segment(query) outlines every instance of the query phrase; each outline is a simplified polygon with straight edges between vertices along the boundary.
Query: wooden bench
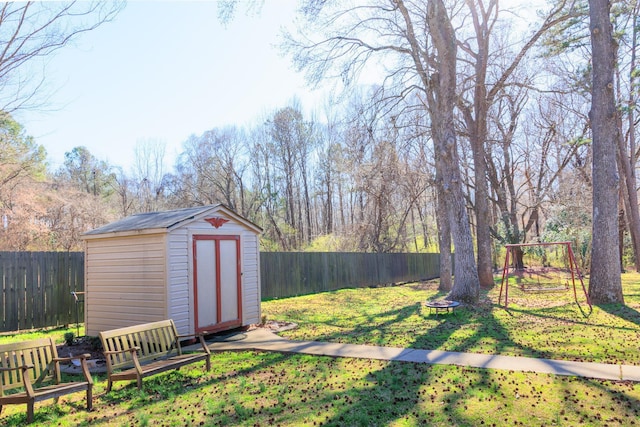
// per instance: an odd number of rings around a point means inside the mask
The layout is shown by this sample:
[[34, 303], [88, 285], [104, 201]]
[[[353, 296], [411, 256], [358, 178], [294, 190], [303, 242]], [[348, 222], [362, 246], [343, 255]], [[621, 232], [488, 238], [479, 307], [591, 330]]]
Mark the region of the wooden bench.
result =
[[[174, 369], [202, 360], [206, 360], [206, 369], [210, 372], [210, 351], [206, 345], [203, 334], [185, 335], [178, 335], [173, 319], [160, 321], [100, 332], [99, 336], [102, 343], [106, 360], [108, 378], [107, 393], [111, 390], [114, 381], [137, 380], [138, 389], [142, 389], [142, 378]], [[187, 339], [199, 338], [203, 352], [183, 353], [180, 342]]]
[[[34, 420], [34, 403], [53, 398], [57, 404], [59, 396], [81, 391], [86, 391], [86, 400], [87, 410], [92, 410], [92, 393], [93, 381], [88, 369], [86, 358], [91, 357], [88, 354], [65, 358], [58, 358], [56, 345], [51, 337], [33, 340], [4, 344], [0, 344], [0, 413], [4, 404], [27, 404], [27, 422], [31, 424]], [[60, 363], [69, 362], [74, 359], [80, 359], [84, 381], [67, 382], [62, 383], [61, 378]]]

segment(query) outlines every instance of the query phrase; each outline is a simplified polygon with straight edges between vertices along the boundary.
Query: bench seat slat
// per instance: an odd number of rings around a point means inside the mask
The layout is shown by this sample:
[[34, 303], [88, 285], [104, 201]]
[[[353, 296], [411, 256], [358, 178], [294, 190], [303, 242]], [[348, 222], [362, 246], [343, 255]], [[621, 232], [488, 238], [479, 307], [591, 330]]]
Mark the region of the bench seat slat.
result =
[[[34, 389], [34, 397], [36, 402], [46, 400], [63, 396], [74, 392], [85, 391], [88, 386], [88, 382], [73, 382], [67, 383], [50, 385]], [[20, 392], [9, 395], [3, 397], [3, 404], [16, 404], [27, 403], [29, 396], [24, 392]]]
[[[201, 354], [187, 354], [180, 356], [176, 356], [166, 359], [157, 360], [143, 365], [143, 377], [154, 375], [163, 372], [176, 369], [178, 368], [197, 361], [206, 360], [207, 356], [204, 352]], [[137, 379], [137, 372], [135, 368], [131, 368], [113, 373], [111, 377], [115, 380], [132, 380]]]

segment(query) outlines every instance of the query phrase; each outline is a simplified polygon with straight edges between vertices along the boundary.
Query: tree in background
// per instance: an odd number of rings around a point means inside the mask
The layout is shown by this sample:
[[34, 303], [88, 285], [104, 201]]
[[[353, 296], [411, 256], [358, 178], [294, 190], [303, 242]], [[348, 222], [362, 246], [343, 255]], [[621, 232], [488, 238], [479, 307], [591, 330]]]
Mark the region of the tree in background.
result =
[[0, 114], [0, 212], [2, 228], [0, 232], [1, 246], [15, 250], [24, 250], [30, 248], [34, 242], [38, 240], [46, 230], [45, 225], [38, 220], [46, 209], [41, 199], [43, 193], [40, 185], [45, 179], [46, 166], [45, 161], [46, 153], [43, 147], [36, 144], [32, 137], [26, 135], [21, 125], [14, 121], [8, 113]]
[[0, 111], [13, 112], [19, 109], [30, 108], [46, 104], [46, 97], [43, 92], [45, 79], [44, 62], [37, 62], [51, 55], [57, 50], [67, 45], [81, 34], [92, 30], [113, 19], [124, 6], [122, 1], [97, 2], [73, 1], [69, 2], [4, 2], [0, 7], [0, 84]]
[[[0, 7], [0, 96], [0, 199], [2, 213], [1, 247], [16, 250], [55, 248], [77, 248], [78, 232], [72, 238], [64, 240], [75, 242], [70, 244], [60, 242], [51, 231], [53, 222], [49, 215], [53, 201], [57, 186], [45, 183], [45, 150], [24, 134], [20, 125], [15, 122], [9, 114], [18, 110], [45, 106], [47, 102], [46, 85], [46, 58], [65, 46], [81, 34], [113, 19], [124, 6], [124, 2], [4, 2]], [[93, 176], [93, 189], [97, 193], [97, 177]]]
[[590, 278], [589, 294], [593, 303], [624, 303], [620, 276], [621, 268], [618, 252], [618, 188], [619, 182], [616, 156], [619, 133], [617, 125], [614, 89], [615, 52], [616, 44], [613, 38], [613, 30], [610, 17], [610, 0], [589, 0], [589, 7], [593, 73], [592, 94], [592, 106], [590, 115], [593, 138], [593, 204], [592, 235], [593, 239]]
[[[488, 164], [494, 159], [488, 154], [493, 136], [490, 132], [490, 114], [500, 100], [521, 88], [534, 85], [532, 77], [519, 71], [523, 68], [527, 56], [545, 33], [570, 17], [572, 12], [564, 10], [571, 7], [571, 2], [565, 0], [557, 2], [531, 34], [527, 34], [515, 45], [512, 39], [513, 29], [508, 27], [506, 22], [500, 20], [504, 12], [500, 9], [498, 0], [466, 0], [470, 31], [465, 31], [463, 26], [458, 29], [458, 45], [461, 52], [461, 63], [470, 65], [461, 67], [459, 71], [462, 81], [458, 103], [464, 125], [463, 134], [467, 135], [473, 158], [473, 204], [475, 213], [478, 268], [480, 284], [484, 287], [493, 287], [493, 269], [490, 231], [496, 218], [490, 215], [490, 201], [487, 177], [488, 169], [496, 169], [495, 165]], [[523, 236], [514, 234], [511, 243], [521, 243]], [[507, 211], [501, 209], [501, 219], [511, 219]], [[508, 33], [509, 40], [499, 39]], [[517, 121], [511, 120], [511, 125], [517, 125]]]
[[46, 154], [44, 147], [37, 145], [32, 137], [26, 135], [22, 126], [14, 120], [10, 115], [5, 113], [0, 115], [0, 193], [7, 192], [16, 187], [16, 182], [25, 177], [44, 178], [44, 174], [46, 170], [45, 160]]
[[255, 213], [255, 202], [247, 191], [246, 172], [249, 162], [249, 158], [246, 137], [241, 129], [235, 127], [219, 128], [210, 129], [199, 136], [192, 135], [183, 144], [183, 150], [176, 163], [175, 173], [171, 178], [167, 178], [169, 198], [171, 206], [176, 207], [222, 203], [244, 216], [248, 218]]
[[65, 153], [65, 159], [63, 164], [56, 173], [57, 182], [70, 184], [74, 189], [96, 196], [109, 197], [114, 189], [114, 176], [111, 170], [111, 166], [105, 161], [97, 159], [85, 146], [75, 147], [69, 152]]
[[136, 184], [136, 200], [138, 204], [138, 210], [144, 212], [151, 212], [166, 209], [164, 193], [166, 184], [165, 180], [164, 163], [166, 148], [166, 144], [162, 141], [151, 139], [145, 139], [137, 141], [134, 151], [133, 179]]
[[[449, 228], [456, 251], [454, 282], [450, 296], [458, 300], [472, 302], [477, 300], [479, 293], [478, 277], [466, 200], [463, 193], [455, 125], [454, 111], [456, 100], [456, 40], [454, 30], [444, 2], [440, 0], [427, 2], [425, 5], [398, 0], [391, 2], [379, 1], [350, 7], [308, 1], [304, 10], [307, 19], [296, 37], [289, 37], [289, 49], [297, 64], [306, 71], [311, 80], [316, 83], [326, 77], [338, 79], [348, 87], [352, 81], [363, 69], [383, 63], [385, 72], [384, 81], [375, 100], [382, 115], [389, 114], [399, 103], [411, 110], [420, 107], [408, 105], [408, 101], [420, 100], [430, 118], [430, 134], [435, 147], [436, 159], [436, 180], [439, 187], [439, 209], [446, 213], [438, 218], [451, 223]], [[368, 126], [371, 134], [374, 127]]]

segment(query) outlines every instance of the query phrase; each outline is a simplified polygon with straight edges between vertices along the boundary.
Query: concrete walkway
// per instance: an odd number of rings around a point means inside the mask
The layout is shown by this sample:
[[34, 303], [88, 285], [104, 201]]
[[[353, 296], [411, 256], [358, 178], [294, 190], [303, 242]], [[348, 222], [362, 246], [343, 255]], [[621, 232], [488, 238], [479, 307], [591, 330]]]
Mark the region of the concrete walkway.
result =
[[640, 382], [640, 366], [579, 362], [507, 356], [450, 352], [434, 350], [407, 349], [401, 348], [308, 341], [295, 341], [282, 338], [266, 328], [258, 328], [253, 330], [230, 335], [224, 339], [208, 342], [209, 348], [214, 351], [237, 350], [257, 350], [307, 354], [325, 356], [361, 358], [421, 363], [453, 365], [551, 374], [610, 380], [623, 380]]

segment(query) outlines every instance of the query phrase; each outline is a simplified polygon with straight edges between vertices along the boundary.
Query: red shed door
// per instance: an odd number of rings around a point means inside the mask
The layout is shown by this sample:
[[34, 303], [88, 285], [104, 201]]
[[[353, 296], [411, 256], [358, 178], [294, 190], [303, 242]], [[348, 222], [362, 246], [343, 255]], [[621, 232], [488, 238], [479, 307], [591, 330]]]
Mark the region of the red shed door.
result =
[[240, 254], [240, 236], [220, 236], [196, 235], [193, 240], [194, 284], [195, 305], [194, 310], [196, 332], [212, 332], [241, 326], [242, 310]]

